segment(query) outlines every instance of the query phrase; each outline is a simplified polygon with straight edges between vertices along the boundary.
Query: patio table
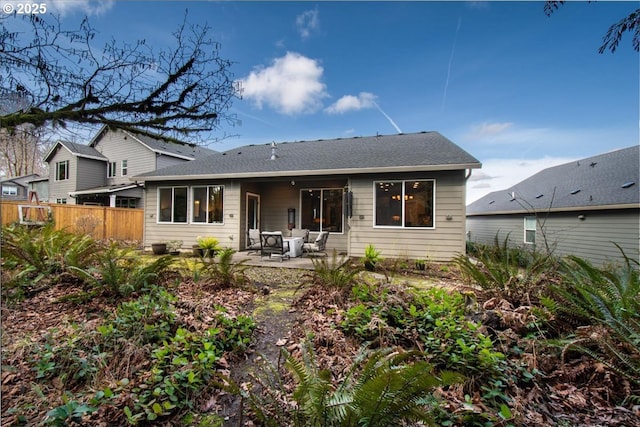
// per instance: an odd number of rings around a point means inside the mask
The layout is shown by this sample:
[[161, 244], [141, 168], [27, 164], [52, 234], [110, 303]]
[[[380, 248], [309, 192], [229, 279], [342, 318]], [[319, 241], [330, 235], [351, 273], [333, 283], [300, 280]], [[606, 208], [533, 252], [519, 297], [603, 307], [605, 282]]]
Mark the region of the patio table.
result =
[[286, 253], [291, 257], [300, 257], [303, 253], [303, 249], [302, 251], [304, 241], [302, 237], [291, 237], [282, 239], [284, 242], [288, 242], [290, 250]]

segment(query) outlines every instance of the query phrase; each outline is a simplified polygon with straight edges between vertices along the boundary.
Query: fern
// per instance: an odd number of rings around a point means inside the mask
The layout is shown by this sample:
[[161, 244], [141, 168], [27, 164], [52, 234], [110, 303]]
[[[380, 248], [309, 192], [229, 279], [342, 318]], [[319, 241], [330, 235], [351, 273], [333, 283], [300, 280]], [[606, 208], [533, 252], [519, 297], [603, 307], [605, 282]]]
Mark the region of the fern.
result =
[[382, 426], [397, 425], [403, 421], [415, 421], [432, 422], [430, 407], [425, 405], [432, 391], [437, 387], [461, 381], [461, 376], [451, 373], [441, 373], [439, 377], [434, 374], [432, 367], [425, 361], [419, 359], [424, 355], [419, 351], [403, 352], [394, 352], [390, 349], [383, 349], [372, 352], [363, 350], [355, 360], [342, 383], [336, 386], [332, 382], [329, 370], [318, 369], [313, 348], [309, 341], [304, 341], [302, 359], [296, 359], [284, 350], [286, 357], [285, 365], [294, 377], [297, 385], [293, 395], [298, 409], [294, 415], [295, 425], [314, 426]]
[[319, 284], [332, 288], [345, 290], [351, 288], [359, 271], [349, 266], [345, 257], [338, 258], [337, 252], [334, 248], [330, 263], [325, 257], [318, 259], [313, 258], [312, 261], [314, 267], [315, 279]]
[[638, 386], [640, 386], [640, 277], [639, 262], [628, 257], [620, 247], [616, 245], [621, 252], [624, 261], [621, 267], [613, 268], [597, 268], [585, 260], [571, 255], [562, 263], [564, 283], [550, 287], [559, 302], [558, 306], [565, 314], [578, 317], [581, 321], [604, 328], [605, 333], [595, 333], [593, 338], [586, 341], [595, 344], [595, 349], [579, 342], [572, 344], [586, 354], [603, 363]]

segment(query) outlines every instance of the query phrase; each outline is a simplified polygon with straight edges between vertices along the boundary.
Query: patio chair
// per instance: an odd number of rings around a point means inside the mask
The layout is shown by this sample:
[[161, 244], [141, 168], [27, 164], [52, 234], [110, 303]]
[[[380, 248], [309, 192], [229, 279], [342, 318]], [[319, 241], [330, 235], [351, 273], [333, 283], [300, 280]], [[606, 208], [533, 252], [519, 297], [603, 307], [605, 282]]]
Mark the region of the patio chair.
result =
[[282, 232], [260, 232], [261, 254], [261, 259], [266, 256], [270, 259], [277, 256], [281, 261], [290, 257], [288, 253], [290, 249], [288, 243], [283, 240]]
[[297, 229], [295, 228], [291, 230], [291, 237], [294, 238], [301, 238], [303, 239], [303, 243], [308, 243], [309, 241], [309, 229]]
[[327, 257], [326, 250], [326, 243], [328, 239], [329, 235], [329, 231], [320, 232], [313, 243], [307, 243], [303, 244], [303, 252], [309, 255], [313, 253], [320, 253]]
[[249, 229], [247, 233], [247, 247], [248, 253], [259, 253], [261, 248], [260, 235], [260, 229]]

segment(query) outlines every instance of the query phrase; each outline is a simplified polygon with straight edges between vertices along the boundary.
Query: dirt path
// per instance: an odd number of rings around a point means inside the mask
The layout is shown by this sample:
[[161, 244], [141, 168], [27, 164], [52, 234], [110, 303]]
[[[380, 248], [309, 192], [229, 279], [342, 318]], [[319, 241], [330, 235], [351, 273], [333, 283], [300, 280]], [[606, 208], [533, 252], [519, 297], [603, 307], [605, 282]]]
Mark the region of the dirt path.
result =
[[[255, 307], [252, 314], [257, 326], [253, 339], [253, 344], [250, 351], [245, 359], [231, 366], [231, 377], [238, 384], [248, 381], [250, 373], [265, 360], [275, 366], [277, 366], [281, 348], [292, 344], [290, 337], [292, 327], [297, 321], [299, 314], [291, 309], [293, 301], [299, 295], [296, 291], [300, 284], [294, 282], [285, 284], [259, 285], [260, 289], [264, 291], [262, 296], [256, 299]], [[239, 427], [245, 425], [242, 416], [242, 404], [239, 397], [228, 396], [228, 400], [222, 403], [223, 409], [220, 414], [226, 418], [222, 427]]]

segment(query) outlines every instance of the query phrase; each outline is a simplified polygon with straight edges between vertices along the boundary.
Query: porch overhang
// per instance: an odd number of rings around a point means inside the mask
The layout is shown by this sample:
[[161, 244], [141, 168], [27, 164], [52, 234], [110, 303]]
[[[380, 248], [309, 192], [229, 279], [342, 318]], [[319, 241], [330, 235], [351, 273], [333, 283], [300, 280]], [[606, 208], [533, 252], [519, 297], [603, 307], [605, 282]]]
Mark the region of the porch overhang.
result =
[[140, 186], [137, 184], [131, 184], [127, 185], [112, 186], [102, 187], [98, 187], [90, 189], [69, 192], [70, 197], [76, 197], [82, 195], [105, 194], [115, 193], [126, 190], [132, 189]]

